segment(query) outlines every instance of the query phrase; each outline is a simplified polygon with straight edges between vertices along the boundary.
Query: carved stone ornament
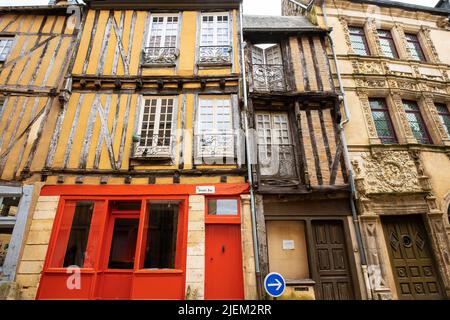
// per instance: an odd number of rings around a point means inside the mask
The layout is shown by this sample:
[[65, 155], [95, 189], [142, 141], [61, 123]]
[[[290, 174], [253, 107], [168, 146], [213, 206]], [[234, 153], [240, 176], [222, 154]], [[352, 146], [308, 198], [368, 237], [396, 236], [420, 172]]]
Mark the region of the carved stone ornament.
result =
[[422, 26], [422, 30], [424, 37], [431, 52], [432, 56], [432, 61], [436, 63], [440, 63], [440, 59], [439, 59], [436, 47], [435, 47], [431, 38], [430, 35], [431, 30], [428, 27]]
[[395, 107], [400, 118], [403, 129], [407, 138], [409, 138], [413, 139], [414, 137], [413, 133], [411, 129], [410, 125], [405, 112], [403, 103], [402, 99], [400, 95], [396, 93], [392, 94], [392, 99], [394, 103]]
[[417, 171], [416, 164], [407, 151], [374, 151], [372, 155], [368, 153], [363, 153], [361, 157], [363, 162], [362, 169], [364, 177], [364, 189], [366, 194], [381, 193], [399, 193], [422, 192], [419, 180], [419, 175]]
[[358, 95], [360, 99], [362, 107], [366, 122], [369, 135], [370, 138], [378, 138], [378, 135], [376, 130], [374, 121], [373, 119], [369, 101], [367, 94], [359, 90]]
[[344, 17], [339, 17], [339, 20], [342, 26], [344, 32], [345, 40], [348, 50], [348, 54], [355, 54], [354, 50], [353, 49], [350, 37], [350, 33], [348, 27], [348, 20]]

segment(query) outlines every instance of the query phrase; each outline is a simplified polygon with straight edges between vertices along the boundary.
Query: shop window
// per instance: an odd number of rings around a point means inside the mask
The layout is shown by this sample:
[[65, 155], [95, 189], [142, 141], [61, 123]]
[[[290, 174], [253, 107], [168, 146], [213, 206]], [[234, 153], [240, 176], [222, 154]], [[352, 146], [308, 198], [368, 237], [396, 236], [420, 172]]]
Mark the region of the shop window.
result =
[[114, 228], [112, 237], [112, 241], [108, 266], [109, 269], [133, 269], [134, 267], [135, 254], [138, 230], [139, 222], [139, 218], [116, 218], [114, 221]]
[[409, 50], [413, 59], [419, 61], [426, 61], [426, 59], [418, 37], [416, 34], [405, 34]]
[[435, 103], [435, 106], [438, 112], [439, 117], [447, 133], [449, 139], [450, 137], [450, 112], [446, 104], [440, 103]]
[[63, 266], [66, 267], [73, 266], [75, 265], [80, 267], [84, 265], [84, 261], [92, 217], [93, 213], [94, 203], [87, 201], [85, 202], [78, 202], [76, 205], [68, 243]]
[[177, 47], [178, 36], [179, 32], [179, 16], [170, 14], [159, 14], [157, 15], [152, 15], [151, 20], [149, 36], [144, 52], [144, 64], [169, 65], [173, 65], [175, 64], [179, 54]]
[[236, 199], [208, 199], [208, 215], [221, 216], [236, 216], [239, 214], [238, 209], [238, 200]]
[[144, 269], [175, 269], [176, 263], [176, 252], [178, 231], [179, 205], [176, 203], [171, 202], [155, 203], [150, 202], [147, 207], [148, 208], [147, 217], [147, 223], [144, 230], [145, 248], [145, 252]]
[[414, 101], [410, 101], [404, 100], [403, 104], [407, 117], [409, 123], [414, 136], [417, 139], [418, 143], [425, 144], [431, 144], [432, 142], [431, 138], [428, 133], [425, 123], [418, 104]]
[[352, 47], [356, 54], [363, 55], [361, 56], [366, 56], [370, 55], [370, 53], [368, 43], [365, 35], [364, 28], [360, 27], [349, 27], [349, 31], [351, 43]]
[[378, 34], [382, 50], [384, 55], [387, 57], [398, 59], [399, 58], [398, 53], [396, 49], [395, 43], [390, 30], [378, 30]]
[[374, 121], [378, 136], [383, 144], [393, 144], [397, 143], [397, 140], [392, 122], [386, 102], [384, 99], [370, 99], [369, 101], [372, 113], [372, 116]]
[[310, 279], [305, 230], [305, 223], [302, 221], [266, 221], [268, 244], [269, 266], [270, 272], [277, 272], [284, 276], [285, 279], [290, 280], [295, 280]]

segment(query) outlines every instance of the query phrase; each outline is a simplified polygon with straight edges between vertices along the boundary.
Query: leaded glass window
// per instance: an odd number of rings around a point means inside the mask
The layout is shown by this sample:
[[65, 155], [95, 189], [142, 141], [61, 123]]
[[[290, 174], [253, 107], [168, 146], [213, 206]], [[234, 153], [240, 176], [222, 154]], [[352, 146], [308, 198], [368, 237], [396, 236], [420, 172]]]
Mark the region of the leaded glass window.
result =
[[349, 27], [350, 38], [353, 50], [358, 54], [361, 55], [366, 56], [370, 54], [370, 52], [365, 34], [364, 29], [361, 27]]
[[391, 31], [387, 30], [378, 30], [378, 34], [380, 41], [381, 47], [384, 55], [391, 58], [395, 58], [397, 59], [399, 57], [396, 48], [395, 44]]
[[419, 40], [418, 36], [414, 34], [405, 34], [409, 50], [413, 59], [419, 61], [426, 61], [426, 59]]
[[446, 131], [449, 138], [450, 138], [450, 112], [446, 104], [440, 103], [435, 103], [436, 108], [438, 112], [439, 117]]
[[394, 144], [398, 142], [395, 133], [390, 116], [388, 108], [384, 99], [371, 99], [369, 100], [373, 118], [377, 132], [378, 136], [381, 140], [383, 144]]
[[409, 123], [414, 136], [420, 144], [431, 144], [432, 142], [427, 130], [426, 126], [418, 105], [417, 102], [404, 100], [403, 103], [404, 109], [406, 113], [407, 117]]

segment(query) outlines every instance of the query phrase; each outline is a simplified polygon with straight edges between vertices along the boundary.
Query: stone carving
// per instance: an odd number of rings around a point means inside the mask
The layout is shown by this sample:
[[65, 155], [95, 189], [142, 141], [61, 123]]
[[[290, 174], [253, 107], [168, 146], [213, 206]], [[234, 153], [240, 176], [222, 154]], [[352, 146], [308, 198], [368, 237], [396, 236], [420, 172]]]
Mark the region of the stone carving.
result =
[[414, 139], [413, 133], [411, 129], [410, 125], [405, 112], [402, 99], [400, 95], [395, 93], [391, 95], [398, 114], [400, 118], [403, 129], [405, 133], [405, 136], [408, 138]]
[[352, 63], [354, 71], [354, 73], [377, 74], [383, 74], [383, 67], [380, 63], [372, 61], [353, 61]]
[[382, 150], [378, 151], [374, 151], [372, 155], [365, 153], [362, 154], [364, 173], [364, 187], [366, 194], [375, 193], [399, 193], [422, 192], [422, 189], [419, 182], [419, 175], [416, 168], [416, 164], [407, 151], [391, 151]]
[[425, 39], [429, 48], [431, 52], [431, 57], [433, 62], [438, 63], [440, 63], [440, 60], [438, 56], [437, 50], [430, 36], [430, 28], [423, 26], [421, 28]]
[[348, 50], [348, 54], [355, 54], [354, 50], [353, 49], [350, 37], [350, 33], [348, 27], [348, 21], [347, 19], [343, 17], [339, 17], [339, 20], [342, 26], [344, 33], [345, 40]]
[[368, 131], [370, 139], [371, 138], [378, 138], [378, 136], [373, 119], [369, 102], [367, 94], [366, 94], [362, 92], [358, 92], [358, 93], [361, 103], [365, 117]]
[[402, 43], [402, 48], [405, 48], [405, 52], [407, 56], [406, 58], [408, 59], [412, 59], [411, 51], [410, 51], [404, 30], [401, 24], [397, 23], [396, 22], [394, 28], [398, 35]]
[[434, 104], [433, 96], [427, 93], [422, 95], [424, 96], [423, 101], [427, 108], [430, 112], [432, 116], [432, 119], [434, 123], [438, 129], [438, 133], [439, 133], [441, 139], [446, 140], [448, 139], [448, 136], [446, 130], [443, 125], [441, 121], [438, 113], [436, 108]]
[[376, 48], [376, 52], [378, 55], [382, 55], [383, 51], [382, 49], [380, 40], [378, 34], [376, 18], [370, 18], [369, 20], [368, 18], [368, 23], [369, 29], [374, 40]]

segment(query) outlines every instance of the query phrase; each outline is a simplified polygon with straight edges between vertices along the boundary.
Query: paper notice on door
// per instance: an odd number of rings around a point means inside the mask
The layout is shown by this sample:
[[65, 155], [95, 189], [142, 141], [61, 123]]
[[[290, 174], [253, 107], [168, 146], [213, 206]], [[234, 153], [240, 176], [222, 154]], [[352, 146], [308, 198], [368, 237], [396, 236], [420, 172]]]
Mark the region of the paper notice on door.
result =
[[295, 248], [294, 240], [283, 240], [283, 250], [294, 250]]

